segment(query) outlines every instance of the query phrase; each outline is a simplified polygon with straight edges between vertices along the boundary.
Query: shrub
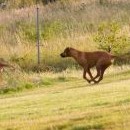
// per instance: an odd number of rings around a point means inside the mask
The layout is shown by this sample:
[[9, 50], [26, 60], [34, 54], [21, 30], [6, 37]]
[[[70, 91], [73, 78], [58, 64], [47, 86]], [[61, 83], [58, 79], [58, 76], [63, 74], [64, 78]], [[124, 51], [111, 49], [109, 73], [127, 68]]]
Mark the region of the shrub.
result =
[[111, 49], [112, 53], [119, 54], [124, 53], [127, 49], [129, 46], [130, 39], [129, 38], [127, 34], [122, 34], [121, 30], [122, 28], [120, 24], [116, 22], [105, 22], [99, 25], [97, 34], [94, 37], [94, 41], [98, 43], [98, 48], [106, 51], [110, 51], [109, 50], [111, 46]]

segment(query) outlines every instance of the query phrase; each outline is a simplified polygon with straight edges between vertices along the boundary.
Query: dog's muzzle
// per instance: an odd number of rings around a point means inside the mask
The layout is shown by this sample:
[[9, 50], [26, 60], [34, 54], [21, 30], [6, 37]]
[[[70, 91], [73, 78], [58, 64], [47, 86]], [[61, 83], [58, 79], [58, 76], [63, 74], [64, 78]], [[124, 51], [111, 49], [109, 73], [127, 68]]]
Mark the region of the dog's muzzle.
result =
[[60, 55], [63, 59], [65, 57], [64, 53], [61, 53]]

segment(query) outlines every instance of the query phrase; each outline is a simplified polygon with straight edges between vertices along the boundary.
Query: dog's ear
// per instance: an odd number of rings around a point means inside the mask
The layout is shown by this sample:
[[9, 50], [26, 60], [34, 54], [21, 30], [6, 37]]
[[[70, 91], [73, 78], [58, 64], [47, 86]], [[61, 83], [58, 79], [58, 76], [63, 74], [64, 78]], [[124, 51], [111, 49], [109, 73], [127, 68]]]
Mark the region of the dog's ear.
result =
[[68, 47], [67, 46], [66, 51], [70, 51], [70, 47]]
[[66, 47], [66, 49], [69, 49], [71, 47]]

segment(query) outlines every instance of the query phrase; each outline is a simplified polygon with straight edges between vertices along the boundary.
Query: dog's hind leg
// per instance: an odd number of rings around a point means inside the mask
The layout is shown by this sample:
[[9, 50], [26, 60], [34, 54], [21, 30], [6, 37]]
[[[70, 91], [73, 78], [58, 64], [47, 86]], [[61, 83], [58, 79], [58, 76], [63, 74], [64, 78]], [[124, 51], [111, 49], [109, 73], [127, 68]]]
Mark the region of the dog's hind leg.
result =
[[88, 73], [91, 79], [90, 82], [93, 82], [91, 81], [96, 82], [94, 77], [92, 75], [90, 69], [88, 69], [87, 73]]
[[100, 76], [100, 70], [101, 72], [100, 66], [96, 66], [97, 74], [96, 76], [92, 78], [90, 82], [94, 81], [94, 83], [98, 83], [96, 82], [98, 81], [94, 80]]
[[100, 67], [100, 76], [99, 79], [94, 83], [99, 83], [103, 78], [104, 73], [107, 68], [112, 64], [110, 63], [107, 64]]
[[99, 83], [103, 78], [104, 73], [107, 67], [105, 67], [101, 69], [100, 72], [100, 76], [99, 79], [94, 83]]

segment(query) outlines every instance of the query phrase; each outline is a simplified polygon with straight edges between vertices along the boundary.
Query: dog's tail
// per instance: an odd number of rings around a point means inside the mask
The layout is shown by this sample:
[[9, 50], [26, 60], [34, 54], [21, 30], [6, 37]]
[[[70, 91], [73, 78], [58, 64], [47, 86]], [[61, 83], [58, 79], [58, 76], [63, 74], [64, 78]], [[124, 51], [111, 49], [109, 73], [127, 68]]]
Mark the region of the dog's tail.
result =
[[119, 58], [119, 56], [114, 55], [110, 54], [110, 56], [112, 59]]
[[121, 55], [116, 56], [118, 55], [114, 55], [110, 54], [110, 56], [113, 62], [114, 59], [114, 63], [116, 64], [120, 64], [124, 63], [122, 64], [130, 63], [130, 59], [129, 61], [130, 57], [130, 52], [126, 53], [125, 53]]
[[116, 58], [121, 59], [125, 59], [126, 57], [130, 57], [130, 52], [126, 53], [125, 53], [121, 55], [116, 56], [118, 55], [114, 55], [110, 54], [111, 58], [114, 59]]

